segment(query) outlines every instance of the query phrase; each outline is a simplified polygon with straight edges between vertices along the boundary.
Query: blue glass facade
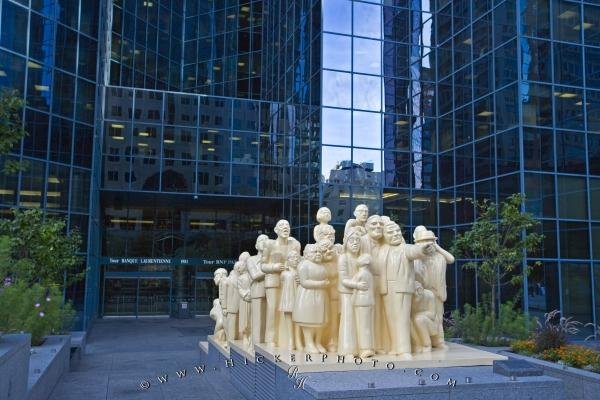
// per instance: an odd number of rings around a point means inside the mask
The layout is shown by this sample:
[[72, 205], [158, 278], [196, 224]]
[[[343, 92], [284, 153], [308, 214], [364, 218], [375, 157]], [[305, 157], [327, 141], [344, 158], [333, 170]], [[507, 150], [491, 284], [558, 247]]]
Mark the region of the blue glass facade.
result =
[[[477, 217], [469, 198], [499, 201], [519, 190], [527, 195], [526, 210], [535, 214], [546, 237], [542, 251], [526, 255], [526, 262], [542, 261], [525, 282], [522, 306], [535, 315], [557, 308], [583, 322], [598, 322], [600, 307], [600, 26], [600, 2], [555, 0], [385, 0], [297, 0], [157, 1], [0, 0], [0, 85], [18, 88], [28, 101], [23, 116], [29, 135], [9, 157], [28, 159], [32, 167], [18, 176], [0, 176], [0, 213], [12, 207], [39, 207], [68, 219], [70, 229], [79, 228], [86, 237], [86, 282], [68, 290], [87, 324], [97, 315], [174, 314], [180, 301], [189, 301], [192, 312], [205, 313], [212, 288], [208, 280], [215, 263], [226, 263], [251, 246], [257, 232], [269, 232], [281, 214], [291, 221], [296, 238], [307, 244], [318, 206], [329, 206], [338, 232], [357, 204], [368, 203], [371, 212], [385, 214], [402, 224], [406, 240], [420, 223], [436, 229], [442, 243], [449, 243]], [[461, 259], [448, 270], [448, 308], [477, 301], [486, 291], [473, 272], [460, 270]], [[515, 292], [505, 291], [501, 297], [511, 299]]]

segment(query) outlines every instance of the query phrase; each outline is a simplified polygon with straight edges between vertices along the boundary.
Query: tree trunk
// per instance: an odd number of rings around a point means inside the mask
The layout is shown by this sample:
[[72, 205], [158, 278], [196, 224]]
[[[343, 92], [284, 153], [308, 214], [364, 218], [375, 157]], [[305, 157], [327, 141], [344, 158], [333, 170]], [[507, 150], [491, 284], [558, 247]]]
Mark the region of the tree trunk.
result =
[[492, 328], [495, 328], [496, 318], [496, 312], [495, 308], [496, 302], [496, 284], [492, 283], [491, 286], [491, 294], [490, 298], [491, 298], [490, 310], [492, 321]]

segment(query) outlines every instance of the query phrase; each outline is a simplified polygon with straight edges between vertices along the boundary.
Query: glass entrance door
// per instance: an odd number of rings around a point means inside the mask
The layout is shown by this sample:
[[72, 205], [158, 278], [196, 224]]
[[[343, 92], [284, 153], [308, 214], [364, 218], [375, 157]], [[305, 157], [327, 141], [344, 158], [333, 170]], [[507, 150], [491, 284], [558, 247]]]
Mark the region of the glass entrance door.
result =
[[196, 272], [195, 297], [195, 315], [205, 315], [209, 314], [214, 299], [218, 298], [218, 288], [214, 283], [212, 273], [200, 272]]
[[106, 278], [104, 281], [104, 301], [103, 305], [104, 315], [123, 316], [135, 316], [137, 307], [136, 305], [138, 280], [134, 278]]
[[138, 315], [170, 315], [171, 297], [171, 279], [151, 279], [143, 278], [139, 280], [138, 309]]

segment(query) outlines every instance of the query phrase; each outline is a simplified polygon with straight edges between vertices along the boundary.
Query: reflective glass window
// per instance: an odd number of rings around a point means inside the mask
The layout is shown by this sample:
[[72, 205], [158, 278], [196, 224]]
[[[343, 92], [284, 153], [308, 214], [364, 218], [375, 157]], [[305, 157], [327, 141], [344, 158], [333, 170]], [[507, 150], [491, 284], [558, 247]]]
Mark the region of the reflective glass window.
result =
[[410, 171], [411, 168], [410, 153], [404, 152], [398, 152], [386, 151], [384, 154], [384, 172], [385, 186], [394, 187], [410, 187], [410, 178], [411, 174]]
[[368, 75], [353, 74], [353, 99], [352, 103], [354, 108], [359, 109], [375, 111], [381, 111], [381, 77]]
[[581, 36], [580, 3], [576, 3], [563, 0], [553, 0], [553, 25], [554, 39], [573, 42], [581, 42]]
[[476, 98], [487, 94], [492, 92], [493, 88], [494, 75], [493, 74], [493, 58], [490, 54], [477, 61], [474, 64], [473, 70], [474, 74], [474, 84], [475, 94]]
[[40, 110], [49, 111], [51, 105], [50, 101], [51, 97], [52, 79], [52, 69], [43, 66], [33, 61], [29, 61], [27, 70], [28, 72], [27, 81], [27, 102], [28, 106], [34, 107]]
[[452, 31], [452, 9], [450, 4], [438, 11], [436, 20], [437, 24], [436, 28], [439, 42], [442, 42], [451, 37]]
[[474, 180], [473, 179], [473, 149], [472, 145], [465, 145], [467, 146], [458, 147], [455, 152], [456, 183], [457, 185], [460, 184]]
[[591, 218], [595, 220], [600, 220], [600, 179], [590, 178], [589, 183], [590, 187], [589, 190], [590, 196]]
[[239, 140], [232, 140], [232, 160], [237, 163], [257, 163], [258, 158], [259, 138], [258, 133], [242, 132], [233, 132], [232, 137], [239, 137]]
[[230, 164], [225, 163], [221, 163], [199, 162], [197, 168], [197, 191], [200, 193], [229, 194], [230, 180]]
[[495, 75], [496, 88], [502, 87], [516, 80], [517, 78], [517, 61], [516, 40], [514, 40], [501, 47], [494, 52], [495, 60]]
[[587, 127], [588, 131], [600, 132], [600, 91], [586, 90]]
[[515, 129], [496, 135], [496, 146], [497, 174], [502, 174], [515, 171], [519, 168], [520, 146], [518, 131]]
[[75, 118], [80, 121], [93, 124], [94, 120], [95, 97], [96, 91], [96, 85], [82, 79], [77, 79], [76, 103], [76, 114]]
[[560, 308], [560, 300], [558, 271], [558, 267], [557, 263], [544, 261], [538, 265], [533, 265], [527, 279], [528, 285], [527, 289], [528, 303], [528, 311], [532, 317], [537, 317], [540, 321], [547, 312]]
[[27, 38], [28, 14], [27, 10], [10, 2], [6, 2], [2, 8], [2, 22], [0, 45], [21, 54], [25, 55], [27, 48]]
[[[592, 233], [591, 241], [592, 243], [592, 257], [595, 259], [600, 259], [600, 224], [596, 223], [592, 223], [591, 227]], [[598, 278], [600, 278], [597, 274], [599, 273], [597, 271], [596, 273], [596, 284], [600, 284], [600, 282], [598, 282]]]
[[578, 89], [555, 86], [554, 88], [555, 106], [555, 125], [560, 128], [577, 129], [582, 129], [584, 124], [583, 119], [583, 95], [582, 90]]
[[18, 90], [22, 93], [24, 92], [25, 82], [25, 59], [7, 52], [0, 50], [0, 85], [7, 87], [11, 87]]
[[592, 322], [592, 300], [590, 270], [590, 265], [586, 263], [571, 263], [561, 262], [562, 298], [562, 314], [571, 316], [575, 320], [584, 323]]
[[[164, 126], [163, 130], [163, 157], [168, 158], [173, 158], [191, 160], [196, 160], [196, 130], [193, 128]], [[227, 156], [229, 155], [229, 144], [228, 135], [219, 135], [219, 131], [214, 132], [207, 132], [210, 130], [203, 130], [201, 143], [206, 146], [213, 146], [214, 150], [209, 152], [216, 152], [217, 147], [219, 147], [219, 154], [222, 146], [226, 148]], [[220, 139], [215, 139], [218, 135]]]
[[[57, 209], [66, 210], [68, 209], [69, 195], [70, 171], [70, 167], [62, 166], [57, 164], [49, 163], [49, 167], [47, 185], [45, 204], [45, 207], [49, 209]], [[85, 190], [89, 192], [89, 186]]]
[[526, 173], [525, 177], [526, 211], [537, 217], [555, 217], [555, 199], [554, 176], [549, 174], [536, 174]]
[[548, 38], [550, 35], [550, 13], [549, 0], [528, 0], [523, 5], [524, 9], [521, 13], [521, 25], [523, 34], [528, 36]]
[[322, 108], [322, 144], [345, 145], [351, 145], [351, 111], [347, 110], [326, 108]]
[[61, 72], [55, 69], [54, 74], [53, 97], [53, 112], [60, 115], [71, 118], [73, 117], [73, 101], [75, 86], [75, 80], [73, 76]]
[[492, 26], [491, 22], [490, 13], [482, 18], [473, 23], [473, 57], [475, 60], [492, 49]]
[[584, 7], [583, 20], [584, 18], [583, 28], [584, 32], [584, 43], [588, 45], [600, 46], [600, 7], [595, 5], [589, 5], [585, 4]]
[[458, 69], [471, 61], [471, 51], [472, 39], [470, 29], [465, 29], [457, 35], [454, 39], [454, 47], [453, 51], [454, 59], [454, 69]]
[[175, 160], [163, 159], [162, 162], [161, 185], [161, 191], [170, 192], [182, 192], [191, 193], [195, 191], [194, 182], [195, 164], [181, 160]]
[[437, 221], [437, 212], [436, 208], [437, 200], [436, 192], [422, 191], [413, 191], [411, 206], [412, 225], [422, 225], [429, 226], [436, 225]]
[[232, 164], [232, 173], [231, 171], [232, 178], [231, 195], [239, 195], [256, 196], [258, 187], [258, 166], [250, 165], [242, 165]]
[[453, 7], [453, 13], [454, 31], [458, 31], [467, 25], [470, 20], [470, 6], [471, 0], [455, 0], [451, 2]]
[[380, 174], [374, 174], [379, 172], [381, 172], [381, 150], [372, 150], [353, 148], [352, 153], [353, 163], [361, 165], [365, 171], [364, 177], [363, 174], [353, 177], [353, 183], [363, 184], [362, 185], [371, 183], [374, 184], [379, 184]]
[[51, 20], [38, 15], [34, 13], [31, 13], [30, 22], [29, 56], [40, 61], [50, 64], [52, 63], [54, 54], [54, 24]]
[[552, 126], [552, 107], [551, 86], [547, 85], [536, 84], [528, 82], [523, 82], [521, 85], [521, 100], [523, 103], [523, 123], [529, 125], [548, 126]]
[[351, 34], [352, 7], [352, 2], [348, 0], [322, 0], [323, 26], [323, 30], [340, 33]]
[[23, 140], [23, 154], [29, 156], [44, 159], [46, 159], [48, 144], [49, 117], [47, 114], [31, 110], [27, 110], [25, 114], [25, 128], [28, 133]]
[[355, 146], [375, 148], [381, 148], [381, 114], [377, 113], [362, 112], [354, 111], [353, 114], [353, 145]]
[[477, 138], [485, 137], [490, 134], [494, 131], [494, 115], [493, 96], [489, 96], [478, 101], [474, 104], [475, 132]]
[[[380, 39], [381, 35], [382, 15], [381, 6], [375, 4], [371, 4], [358, 2], [353, 2], [353, 35], [362, 36]], [[336, 18], [340, 18], [339, 13], [336, 13]]]
[[579, 86], [583, 84], [583, 75], [582, 48], [579, 46], [561, 43], [554, 43], [554, 79], [555, 83], [562, 84], [577, 85]]
[[412, 153], [413, 161], [412, 168], [414, 187], [416, 189], [432, 189], [437, 188], [437, 166], [436, 157], [420, 153]]
[[[351, 59], [352, 55], [351, 50], [351, 37], [331, 34], [323, 34], [323, 68], [340, 69], [338, 70], [350, 71], [351, 67]], [[373, 55], [369, 54], [366, 59], [370, 59]]]
[[590, 88], [600, 88], [600, 49], [594, 48], [586, 47], [585, 51], [586, 67], [586, 86]]
[[67, 164], [71, 164], [71, 156], [72, 150], [71, 150], [73, 131], [73, 122], [57, 117], [52, 118], [52, 124], [50, 140], [49, 156], [50, 160], [60, 162]]
[[341, 147], [322, 146], [321, 164], [322, 168], [321, 173], [325, 180], [325, 182], [334, 183], [342, 183], [349, 182], [348, 172], [347, 169], [351, 168], [351, 164], [345, 163], [343, 162], [351, 162], [351, 148]]
[[384, 38], [387, 40], [392, 40], [398, 42], [409, 42], [409, 25], [410, 15], [409, 10], [388, 6], [383, 6], [383, 17], [384, 21], [383, 25], [384, 33]]
[[495, 167], [494, 163], [495, 153], [495, 144], [493, 138], [488, 138], [475, 142], [475, 154], [476, 180], [488, 178], [495, 175]]
[[588, 137], [588, 147], [587, 152], [589, 160], [589, 173], [595, 175], [600, 175], [600, 135], [592, 134], [591, 133], [587, 135]]
[[278, 167], [266, 166], [259, 166], [259, 196], [270, 196], [281, 197], [284, 192], [283, 186], [284, 178], [284, 172], [283, 168]]
[[497, 92], [495, 96], [495, 104], [496, 110], [495, 114], [496, 120], [496, 126], [498, 131], [510, 128], [517, 125], [519, 111], [517, 102], [518, 100], [517, 89], [517, 85], [511, 85]]
[[525, 80], [552, 82], [551, 48], [551, 42], [539, 40], [524, 38], [521, 43], [522, 61], [522, 79]]
[[510, 174], [512, 175], [503, 176], [498, 178], [498, 202], [501, 202], [505, 200], [510, 196], [520, 191], [520, 178], [518, 174]]
[[322, 104], [325, 106], [344, 107], [349, 108], [351, 104], [351, 74], [347, 73], [324, 70], [322, 80], [323, 84], [322, 91]]
[[557, 168], [558, 172], [573, 173], [584, 174], [586, 170], [586, 137], [585, 133], [579, 132], [558, 131], [556, 135]]
[[75, 31], [58, 24], [56, 32], [56, 57], [55, 62], [56, 66], [70, 72], [74, 73], [77, 65], [77, 58], [78, 36]]
[[377, 40], [371, 40], [367, 39], [355, 38], [353, 42], [353, 71], [356, 72], [381, 75], [381, 42]]
[[81, 124], [77, 123], [75, 124], [73, 154], [73, 164], [88, 168], [91, 168], [92, 147], [93, 128]]
[[524, 154], [525, 169], [532, 170], [539, 170], [553, 172], [554, 170], [554, 145], [553, 132], [549, 130], [529, 128], [523, 128]]
[[443, 153], [439, 156], [439, 167], [440, 187], [449, 187], [454, 185], [454, 155], [452, 151]]
[[455, 139], [456, 145], [460, 145], [468, 142], [473, 140], [473, 132], [472, 113], [471, 104], [458, 110], [454, 113], [454, 117]]
[[474, 195], [473, 185], [471, 183], [470, 185], [458, 186], [456, 189], [455, 205], [456, 207], [456, 223], [459, 224], [468, 223], [472, 223], [474, 219], [474, 206], [472, 202]]
[[560, 218], [585, 219], [587, 216], [587, 199], [586, 182], [585, 178], [558, 175], [557, 178], [557, 193]]
[[71, 211], [82, 212], [89, 212], [90, 176], [90, 171], [77, 168], [72, 168], [71, 187], [71, 202], [70, 207]]
[[516, 9], [515, 0], [508, 0], [503, 2], [493, 10], [494, 22], [494, 45], [498, 46], [508, 40], [513, 38], [516, 34]]

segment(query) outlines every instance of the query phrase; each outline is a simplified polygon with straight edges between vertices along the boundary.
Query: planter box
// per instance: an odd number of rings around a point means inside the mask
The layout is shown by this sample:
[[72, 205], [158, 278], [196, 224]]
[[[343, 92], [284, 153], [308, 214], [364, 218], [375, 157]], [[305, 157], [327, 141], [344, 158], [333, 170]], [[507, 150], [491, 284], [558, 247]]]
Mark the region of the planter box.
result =
[[27, 400], [44, 400], [48, 398], [64, 372], [69, 371], [70, 352], [70, 335], [56, 336], [48, 336], [43, 344], [32, 348], [29, 370], [29, 376]]
[[31, 334], [11, 334], [0, 337], [0, 399], [15, 400], [21, 400], [26, 398], [27, 394], [27, 386], [28, 372], [30, 360], [30, 344]]
[[502, 354], [515, 359], [524, 360], [543, 368], [544, 374], [553, 377], [561, 379], [564, 383], [565, 393], [565, 398], [572, 400], [583, 400], [596, 398], [600, 392], [600, 374], [587, 371], [576, 368], [563, 366], [558, 364], [519, 354], [503, 351]]

